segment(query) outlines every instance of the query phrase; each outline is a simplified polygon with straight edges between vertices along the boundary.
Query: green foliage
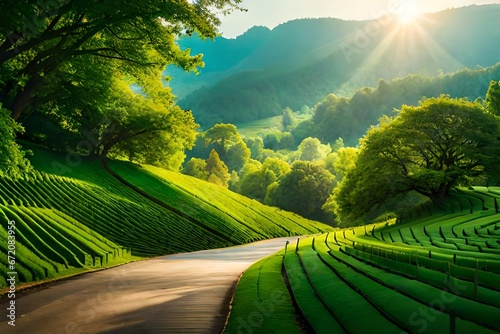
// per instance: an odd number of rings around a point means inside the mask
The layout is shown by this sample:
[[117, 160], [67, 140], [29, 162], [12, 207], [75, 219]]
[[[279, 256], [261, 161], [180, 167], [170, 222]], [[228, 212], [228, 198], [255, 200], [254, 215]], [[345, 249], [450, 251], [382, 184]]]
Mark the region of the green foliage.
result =
[[[201, 55], [191, 56], [189, 50], [181, 50], [175, 39], [181, 33], [191, 33], [196, 30], [201, 36], [211, 38], [216, 37], [216, 26], [220, 24], [217, 12], [222, 11], [226, 12], [238, 7], [239, 0], [208, 1], [198, 2], [167, 2], [152, 0], [139, 6], [134, 4], [100, 3], [90, 6], [82, 2], [58, 3], [5, 4], [0, 16], [1, 21], [6, 23], [0, 31], [1, 44], [0, 61], [2, 68], [0, 76], [5, 83], [2, 88], [2, 101], [12, 112], [13, 118], [18, 119], [24, 112], [36, 110], [40, 100], [51, 100], [54, 92], [58, 97], [68, 96], [64, 89], [58, 90], [52, 84], [64, 68], [73, 61], [81, 58], [112, 63], [117, 61], [125, 72], [139, 74], [156, 68], [163, 70], [168, 63], [175, 63], [187, 71], [201, 65]], [[11, 68], [9, 72], [5, 73], [4, 68]], [[53, 87], [53, 92], [45, 95]]]
[[268, 188], [271, 184], [279, 182], [290, 170], [290, 166], [282, 160], [277, 158], [266, 158], [264, 162], [261, 164], [257, 161], [251, 161], [244, 166], [239, 184], [240, 193], [246, 196], [257, 200], [263, 202], [269, 194]]
[[302, 142], [305, 138], [313, 136], [314, 137], [316, 137], [311, 134], [313, 134], [315, 129], [315, 125], [313, 121], [311, 120], [307, 120], [300, 122], [291, 133], [295, 139], [296, 143], [298, 143]]
[[488, 112], [497, 116], [500, 116], [500, 82], [492, 81], [490, 84], [489, 88], [486, 95], [486, 108]]
[[325, 143], [332, 143], [340, 136], [348, 146], [356, 146], [367, 128], [378, 123], [378, 119], [384, 115], [392, 117], [394, 108], [398, 108], [402, 105], [417, 105], [422, 96], [430, 97], [445, 94], [458, 98], [465, 97], [471, 101], [485, 97], [490, 81], [500, 75], [500, 64], [487, 68], [463, 69], [451, 74], [441, 75], [433, 78], [413, 74], [387, 82], [381, 79], [375, 88], [365, 88], [357, 90], [351, 98], [341, 97], [331, 94], [325, 97], [321, 102], [316, 105], [313, 118], [314, 126], [306, 132], [306, 137], [313, 136], [318, 138]]
[[284, 209], [295, 212], [307, 218], [325, 221], [325, 215], [321, 208], [328, 198], [335, 184], [335, 177], [324, 169], [309, 162], [303, 161], [297, 161], [292, 164], [290, 172], [284, 175], [270, 198], [271, 203]]
[[322, 145], [318, 138], [307, 137], [298, 145], [298, 150], [300, 154], [299, 159], [306, 161], [311, 161], [323, 160], [331, 151], [330, 145]]
[[284, 132], [279, 141], [277, 148], [279, 150], [292, 150], [296, 148], [295, 138], [293, 136], [290, 132]]
[[237, 128], [232, 124], [216, 124], [204, 133], [205, 146], [213, 148], [218, 154], [221, 160], [225, 162], [229, 169], [239, 171], [250, 157], [251, 153], [239, 134]]
[[346, 175], [348, 171], [352, 170], [355, 166], [358, 150], [357, 148], [348, 147], [346, 148], [342, 147], [327, 156], [325, 160], [325, 168], [335, 175], [339, 181]]
[[208, 173], [206, 169], [207, 164], [205, 160], [197, 158], [191, 158], [186, 165], [182, 171], [183, 173], [184, 174], [192, 176], [202, 180], [206, 180], [208, 177]]
[[442, 97], [423, 100], [418, 107], [403, 106], [396, 118], [383, 120], [378, 127], [370, 129], [364, 139], [354, 169], [350, 169], [335, 192], [335, 197], [339, 207], [338, 216], [347, 220], [358, 217], [369, 211], [372, 206], [398, 194], [414, 190], [436, 201], [442, 200], [448, 193], [450, 189], [459, 185], [468, 185], [473, 177], [486, 177], [497, 170], [500, 155], [499, 124], [495, 117], [485, 111], [481, 105], [463, 100]]
[[291, 109], [287, 107], [283, 112], [283, 119], [282, 121], [283, 129], [288, 130], [293, 128], [295, 124], [295, 118]]
[[206, 166], [205, 169], [208, 175], [207, 181], [217, 184], [226, 188], [231, 177], [228, 171], [227, 167], [222, 160], [221, 161], [218, 154], [213, 148], [210, 153], [209, 157], [206, 162]]
[[16, 132], [22, 132], [23, 130], [22, 126], [15, 122], [10, 116], [8, 110], [4, 109], [0, 103], [0, 176], [5, 176], [17, 178], [20, 177], [31, 169], [29, 162], [25, 157], [26, 153], [15, 141]]
[[264, 144], [262, 138], [258, 137], [254, 139], [244, 139], [245, 143], [250, 150], [251, 154], [250, 158], [253, 159], [257, 160], [261, 160], [261, 156], [264, 149]]
[[263, 141], [265, 150], [266, 149], [268, 149], [276, 151], [278, 148], [279, 141], [276, 135], [277, 134], [272, 133], [265, 136], [264, 140]]
[[195, 131], [197, 127], [191, 113], [187, 112], [172, 104], [173, 97], [169, 89], [165, 88], [159, 79], [144, 78], [142, 94], [134, 93], [125, 82], [114, 82], [114, 90], [107, 101], [100, 108], [103, 119], [92, 129], [99, 141], [97, 148], [101, 150], [99, 155], [104, 156], [109, 152], [128, 157], [130, 161], [150, 164], [161, 167], [175, 170], [179, 169], [185, 157], [183, 150], [191, 148], [195, 141]]

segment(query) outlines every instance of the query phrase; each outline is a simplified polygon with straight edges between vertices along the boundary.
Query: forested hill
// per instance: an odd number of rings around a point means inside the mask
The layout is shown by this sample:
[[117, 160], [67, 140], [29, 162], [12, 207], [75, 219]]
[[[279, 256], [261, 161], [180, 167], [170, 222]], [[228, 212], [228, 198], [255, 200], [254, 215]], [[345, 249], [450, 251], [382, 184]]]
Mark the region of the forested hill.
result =
[[186, 74], [169, 67], [167, 73], [174, 78], [170, 83], [174, 93], [180, 98], [179, 104], [184, 108], [192, 110], [198, 121], [204, 128], [221, 121], [235, 123], [277, 115], [286, 107], [298, 110], [304, 105], [313, 105], [330, 93], [340, 96], [351, 96], [355, 90], [365, 86], [375, 86], [380, 78], [388, 80], [412, 73], [430, 75], [453, 72], [466, 67], [473, 68], [479, 65], [484, 67], [496, 64], [500, 58], [500, 5], [484, 5], [452, 9], [421, 17], [416, 23], [404, 25], [395, 18], [387, 17], [370, 21], [345, 21], [337, 19], [304, 19], [287, 22], [271, 30], [263, 27], [255, 27], [235, 39], [217, 38], [213, 41], [202, 41], [196, 37], [185, 38], [179, 43], [185, 48], [190, 48], [192, 54], [203, 53], [206, 65], [197, 76], [191, 73]]

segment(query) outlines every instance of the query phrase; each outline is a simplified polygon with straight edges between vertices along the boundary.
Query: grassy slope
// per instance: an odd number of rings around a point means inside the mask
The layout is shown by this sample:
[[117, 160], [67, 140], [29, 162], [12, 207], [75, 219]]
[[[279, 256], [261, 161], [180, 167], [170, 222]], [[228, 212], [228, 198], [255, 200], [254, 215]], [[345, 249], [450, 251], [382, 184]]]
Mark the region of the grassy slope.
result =
[[14, 181], [0, 178], [0, 236], [2, 251], [0, 258], [0, 288], [5, 287], [9, 271], [7, 254], [9, 221], [16, 221], [16, 267], [20, 282], [28, 282], [57, 277], [71, 273], [130, 261], [134, 257], [141, 257], [222, 247], [273, 237], [315, 233], [328, 230], [328, 226], [307, 220], [292, 214], [264, 206], [216, 186], [178, 174], [150, 167], [144, 169], [125, 162], [110, 162], [110, 166], [124, 178], [147, 193], [154, 201], [145, 197], [133, 189], [123, 184], [104, 170], [98, 161], [46, 150], [33, 146], [28, 146], [34, 153], [32, 162], [36, 169], [35, 173], [23, 180]]
[[[366, 332], [370, 328], [370, 332], [397, 333], [404, 331], [428, 333], [450, 332], [450, 315], [454, 314], [457, 332], [491, 333], [500, 331], [500, 326], [496, 320], [500, 311], [500, 216], [498, 205], [500, 198], [500, 189], [495, 187], [485, 188], [477, 187], [474, 191], [463, 190], [454, 196], [447, 205], [448, 212], [438, 211], [433, 215], [397, 224], [392, 223], [336, 231], [329, 234], [302, 240], [296, 253], [295, 245], [290, 248], [284, 262], [293, 297], [303, 315], [318, 333]], [[249, 309], [248, 300], [235, 298], [232, 313], [229, 319], [228, 328], [238, 326], [236, 314]], [[254, 284], [245, 277], [254, 275], [253, 270], [243, 275], [237, 291], [249, 291]], [[281, 326], [295, 325], [295, 321], [289, 317], [267, 321], [276, 324], [275, 330]], [[261, 274], [260, 279], [271, 284], [282, 284], [281, 276]], [[424, 318], [425, 311], [433, 315], [431, 320]], [[275, 260], [276, 271], [280, 264]]]
[[239, 284], [233, 298], [233, 304], [238, 306], [231, 313], [231, 318], [224, 330], [225, 334], [248, 332], [273, 333], [301, 333], [295, 324], [295, 314], [291, 299], [286, 286], [281, 276], [281, 266], [283, 251], [282, 251], [263, 259], [254, 264], [246, 271]]

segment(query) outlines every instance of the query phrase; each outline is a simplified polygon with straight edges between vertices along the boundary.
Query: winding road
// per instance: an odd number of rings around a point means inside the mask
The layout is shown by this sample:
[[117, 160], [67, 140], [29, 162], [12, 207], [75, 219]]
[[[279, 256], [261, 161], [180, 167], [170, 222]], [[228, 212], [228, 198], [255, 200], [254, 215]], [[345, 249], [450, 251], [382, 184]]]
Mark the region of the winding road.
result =
[[221, 333], [228, 311], [228, 306], [236, 281], [241, 273], [254, 262], [283, 248], [286, 240], [294, 241], [294, 238], [278, 238], [235, 247], [171, 255], [131, 263], [110, 269], [84, 275], [16, 298], [16, 327], [9, 326], [6, 316], [7, 302], [1, 303], [0, 333], [53, 334], [74, 334], [95, 333], [110, 334], [141, 333]]

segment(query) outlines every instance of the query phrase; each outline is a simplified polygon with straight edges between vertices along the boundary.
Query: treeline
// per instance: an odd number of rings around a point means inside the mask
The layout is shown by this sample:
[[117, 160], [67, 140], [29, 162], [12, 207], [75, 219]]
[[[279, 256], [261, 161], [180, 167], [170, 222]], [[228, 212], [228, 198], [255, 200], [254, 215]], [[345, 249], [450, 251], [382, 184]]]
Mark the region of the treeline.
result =
[[305, 217], [332, 224], [335, 218], [323, 208], [333, 190], [356, 154], [357, 148], [344, 148], [341, 138], [332, 146], [322, 144], [318, 138], [306, 137], [296, 145], [293, 134], [285, 130], [294, 130], [294, 118], [290, 110], [286, 110], [284, 119], [283, 130], [260, 138], [242, 138], [233, 124], [218, 124], [198, 135], [195, 147], [188, 154], [189, 159], [184, 166], [183, 173], [220, 185], [268, 205], [276, 206], [289, 211], [295, 212]]
[[486, 68], [464, 69], [451, 74], [443, 74], [436, 77], [431, 77], [416, 75], [410, 75], [387, 82], [381, 79], [376, 88], [364, 88], [356, 91], [351, 98], [338, 97], [333, 94], [329, 95], [315, 107], [315, 112], [312, 120], [313, 126], [309, 122], [307, 126], [311, 128], [310, 136], [314, 135], [325, 143], [332, 143], [340, 137], [347, 146], [356, 146], [359, 140], [371, 126], [377, 124], [380, 117], [384, 115], [390, 116], [394, 115], [393, 109], [398, 109], [403, 105], [416, 105], [424, 97], [433, 97], [445, 94], [451, 97], [463, 97], [471, 101], [484, 98], [491, 81], [500, 79], [500, 63], [494, 66]]
[[[475, 95], [483, 89], [481, 80], [498, 75], [500, 65], [488, 69], [464, 70], [452, 75], [444, 75], [434, 79], [413, 75], [388, 83], [381, 81], [376, 89], [364, 89], [357, 92], [352, 99], [339, 98], [332, 94], [315, 106], [313, 118], [299, 122], [299, 113], [288, 108], [283, 111], [281, 128], [256, 138], [242, 138], [233, 124], [218, 124], [198, 136], [196, 146], [188, 154], [189, 160], [184, 169], [184, 173], [219, 184], [263, 203], [298, 213], [308, 218], [332, 224], [351, 224], [362, 223], [387, 215], [386, 211], [404, 211], [425, 200], [441, 201], [455, 186], [498, 181], [497, 168], [500, 146], [499, 118], [500, 112], [500, 84], [496, 81], [487, 82], [483, 97]], [[437, 98], [425, 98], [434, 92], [453, 87], [456, 94], [462, 91], [470, 91], [469, 96], [457, 98], [437, 93]], [[351, 142], [357, 134], [355, 145], [346, 145], [342, 137], [333, 137], [344, 133]], [[450, 151], [440, 152], [444, 139], [450, 142], [444, 146]], [[456, 121], [440, 123], [442, 116]], [[376, 113], [380, 118], [369, 123]], [[394, 110], [397, 103], [403, 112]], [[368, 134], [361, 128], [369, 128]]]

